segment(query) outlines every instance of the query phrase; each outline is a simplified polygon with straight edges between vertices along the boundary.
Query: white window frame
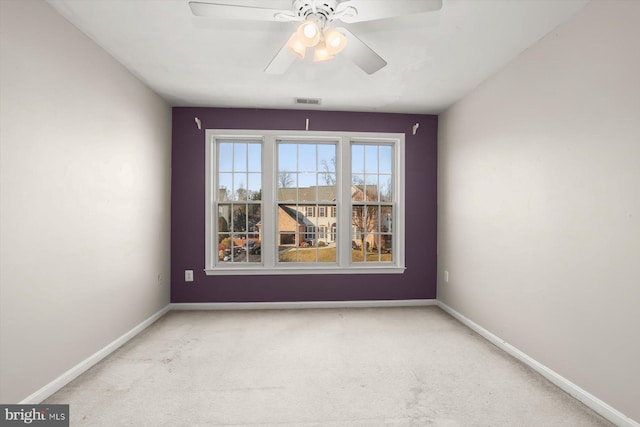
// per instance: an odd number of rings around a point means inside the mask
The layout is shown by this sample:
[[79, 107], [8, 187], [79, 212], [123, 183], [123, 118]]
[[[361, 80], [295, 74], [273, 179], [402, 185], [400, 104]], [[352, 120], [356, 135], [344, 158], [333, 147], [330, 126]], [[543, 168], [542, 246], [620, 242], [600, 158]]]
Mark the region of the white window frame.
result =
[[[378, 274], [383, 273], [402, 274], [405, 268], [405, 133], [326, 132], [304, 131], [240, 130], [206, 129], [205, 137], [205, 274], [210, 275], [329, 274]], [[331, 142], [336, 144], [336, 200], [338, 229], [336, 234], [337, 250], [335, 263], [278, 263], [277, 258], [277, 143], [284, 140], [295, 142]], [[230, 140], [262, 142], [262, 240], [261, 249], [262, 263], [219, 263], [213, 245], [217, 224], [213, 215], [217, 194], [217, 177], [213, 166], [217, 164], [216, 141], [225, 142]], [[351, 144], [368, 144], [390, 144], [394, 150], [393, 171], [393, 222], [394, 226], [392, 254], [394, 258], [393, 262], [377, 262], [355, 263], [351, 261], [352, 246], [351, 189]]]

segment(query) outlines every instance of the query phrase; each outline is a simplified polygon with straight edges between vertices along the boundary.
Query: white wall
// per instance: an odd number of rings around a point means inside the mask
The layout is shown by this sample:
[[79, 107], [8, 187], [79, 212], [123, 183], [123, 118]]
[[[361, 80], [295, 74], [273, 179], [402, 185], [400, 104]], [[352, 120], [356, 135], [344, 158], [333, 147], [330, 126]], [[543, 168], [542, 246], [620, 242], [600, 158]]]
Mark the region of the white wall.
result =
[[[438, 299], [631, 418], [640, 420], [638, 399], [640, 388], [640, 209], [640, 1], [594, 1], [568, 23], [562, 25], [442, 115], [439, 122], [439, 262]], [[444, 283], [443, 270], [450, 271], [450, 283]]]
[[41, 0], [1, 0], [0, 5], [0, 151], [1, 170], [0, 217], [0, 402], [19, 402], [169, 303], [169, 245], [171, 110], [166, 103]]

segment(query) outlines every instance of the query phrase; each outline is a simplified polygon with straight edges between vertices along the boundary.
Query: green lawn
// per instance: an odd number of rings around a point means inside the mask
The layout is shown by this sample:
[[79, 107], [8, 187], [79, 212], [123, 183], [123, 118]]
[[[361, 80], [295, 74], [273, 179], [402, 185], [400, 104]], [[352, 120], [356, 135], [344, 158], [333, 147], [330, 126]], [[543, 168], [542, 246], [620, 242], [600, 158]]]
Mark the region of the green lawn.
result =
[[[317, 250], [318, 258], [318, 262], [336, 262], [336, 247], [330, 247], [328, 248], [320, 248]], [[316, 248], [304, 248], [298, 250], [298, 262], [316, 262]], [[296, 262], [296, 251], [294, 247], [290, 250], [279, 254], [279, 262]], [[363, 262], [364, 258], [361, 250], [354, 249], [352, 252], [352, 262]], [[374, 252], [368, 252], [366, 258], [366, 262], [378, 262], [378, 254]], [[381, 254], [381, 262], [392, 262], [392, 254]]]

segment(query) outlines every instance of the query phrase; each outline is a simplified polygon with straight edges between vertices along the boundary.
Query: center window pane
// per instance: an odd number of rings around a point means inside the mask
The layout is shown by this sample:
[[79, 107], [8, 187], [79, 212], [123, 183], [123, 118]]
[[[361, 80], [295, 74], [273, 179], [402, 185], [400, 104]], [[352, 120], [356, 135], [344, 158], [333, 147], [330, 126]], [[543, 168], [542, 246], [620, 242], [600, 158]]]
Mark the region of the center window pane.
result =
[[311, 263], [336, 262], [336, 197], [337, 193], [336, 178], [336, 144], [304, 143], [287, 142], [278, 142], [278, 156], [277, 227], [278, 263]]

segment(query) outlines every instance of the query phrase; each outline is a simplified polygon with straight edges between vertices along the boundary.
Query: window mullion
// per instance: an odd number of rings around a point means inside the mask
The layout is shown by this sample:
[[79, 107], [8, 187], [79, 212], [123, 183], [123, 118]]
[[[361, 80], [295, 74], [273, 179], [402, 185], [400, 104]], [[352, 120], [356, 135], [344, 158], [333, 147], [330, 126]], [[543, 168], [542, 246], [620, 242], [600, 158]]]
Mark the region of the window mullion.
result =
[[263, 191], [262, 198], [263, 207], [262, 210], [263, 231], [262, 242], [262, 261], [265, 267], [272, 268], [275, 266], [275, 262], [277, 250], [276, 244], [277, 240], [276, 232], [277, 222], [277, 204], [276, 200], [277, 172], [277, 156], [275, 144], [275, 137], [272, 135], [267, 135], [263, 138], [262, 165], [263, 174], [262, 177], [262, 187]]
[[340, 139], [340, 152], [338, 168], [340, 172], [337, 178], [339, 186], [336, 203], [338, 207], [338, 242], [337, 246], [338, 252], [338, 263], [340, 267], [347, 267], [351, 261], [351, 227], [352, 223], [351, 186], [352, 179], [351, 174], [351, 142], [350, 138], [344, 137]]

